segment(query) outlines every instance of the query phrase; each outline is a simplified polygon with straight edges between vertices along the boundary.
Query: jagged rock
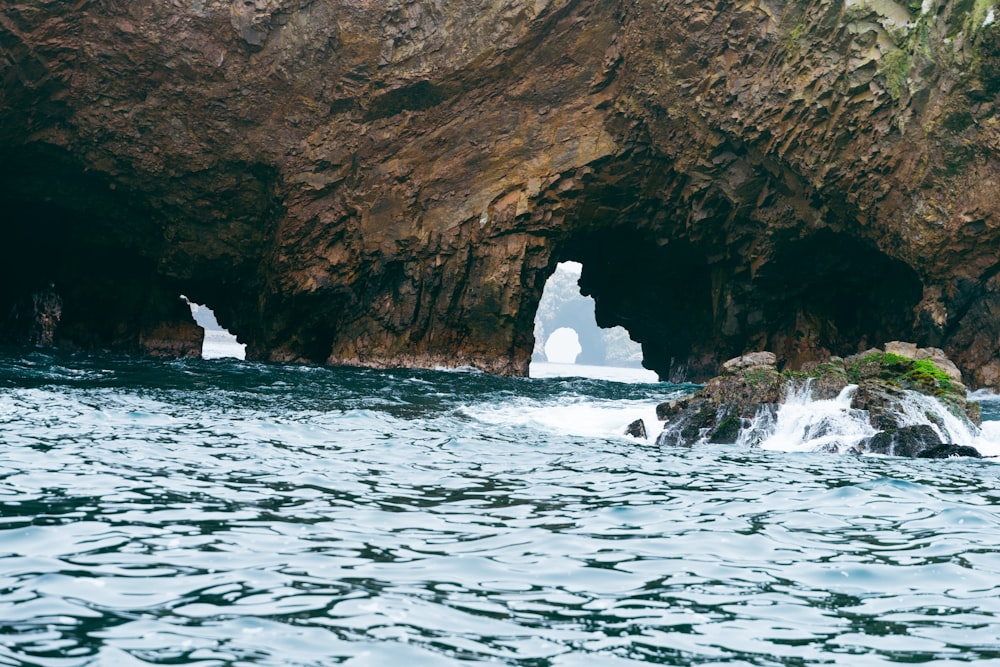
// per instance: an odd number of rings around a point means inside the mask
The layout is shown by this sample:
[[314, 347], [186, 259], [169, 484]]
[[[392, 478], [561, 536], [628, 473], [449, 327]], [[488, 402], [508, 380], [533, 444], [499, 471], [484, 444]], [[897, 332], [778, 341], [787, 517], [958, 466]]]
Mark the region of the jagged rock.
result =
[[730, 359], [723, 363], [722, 368], [723, 373], [732, 374], [747, 369], [758, 367], [775, 367], [778, 359], [774, 353], [765, 351], [749, 353], [736, 358]]
[[32, 295], [32, 304], [33, 314], [29, 337], [29, 343], [38, 346], [52, 346], [55, 339], [55, 333], [62, 317], [63, 303], [54, 285], [49, 285], [49, 287]]
[[691, 401], [675, 418], [668, 420], [655, 443], [661, 446], [681, 446], [688, 447], [711, 437], [713, 429], [720, 421], [718, 413], [707, 401]]
[[647, 432], [643, 419], [637, 419], [629, 424], [624, 434], [641, 439], [647, 439]]
[[665, 421], [684, 408], [685, 403], [684, 399], [672, 399], [672, 400], [660, 403], [655, 408], [657, 419], [660, 421]]
[[[703, 388], [685, 397], [658, 406], [657, 415], [666, 422], [657, 444], [688, 446], [701, 442], [731, 443], [751, 441], [741, 437], [741, 431], [756, 418], [769, 417], [772, 424], [780, 405], [788, 398], [791, 389], [808, 391], [814, 401], [835, 398], [850, 384], [857, 385], [849, 399], [852, 414], [863, 415], [878, 433], [861, 444], [861, 450], [884, 454], [913, 457], [940, 444], [941, 440], [934, 426], [927, 424], [913, 425], [907, 410], [913, 402], [912, 392], [936, 398], [955, 419], [972, 433], [981, 421], [978, 404], [967, 401], [965, 387], [956, 381], [927, 354], [920, 360], [914, 345], [911, 359], [875, 348], [846, 358], [834, 358], [813, 366], [809, 373], [782, 371], [768, 365], [734, 365], [723, 375], [709, 380]], [[932, 410], [918, 403], [920, 413], [940, 428], [949, 417], [935, 416]], [[887, 349], [905, 350], [904, 344], [894, 344]], [[812, 438], [820, 438], [824, 433], [818, 431], [811, 434]]]
[[[732, 364], [725, 375], [712, 378], [700, 389], [692, 394], [657, 408], [658, 418], [661, 414], [667, 419], [664, 428], [657, 440], [657, 444], [668, 445], [690, 446], [702, 440], [719, 443], [735, 443], [744, 419], [748, 420], [765, 406], [779, 404], [784, 400], [790, 381], [772, 365], [764, 363], [746, 363], [741, 365]], [[764, 360], [774, 358], [768, 352], [740, 357]]]
[[938, 435], [930, 425], [914, 425], [880, 432], [873, 437], [866, 445], [866, 451], [885, 455], [918, 458], [933, 458], [938, 459], [956, 457], [967, 457], [982, 458], [980, 452], [975, 447], [946, 443], [942, 443]]
[[473, 366], [496, 373], [526, 374], [533, 346], [532, 321], [546, 279], [560, 259], [582, 261], [581, 288], [595, 299], [600, 325], [623, 324], [644, 347], [644, 363], [665, 378], [703, 380], [717, 373], [723, 360], [749, 349], [770, 349], [783, 369], [865, 348], [869, 341], [904, 339], [946, 350], [971, 386], [1000, 386], [1000, 293], [995, 250], [1000, 244], [1000, 125], [996, 124], [1000, 23], [981, 20], [982, 2], [940, 0], [929, 13], [912, 3], [756, 2], [706, 4], [695, 0], [519, 0], [367, 2], [352, 0], [277, 0], [154, 2], [9, 0], [0, 14], [0, 342], [28, 342], [25, 319], [6, 315], [54, 281], [64, 307], [52, 339], [56, 346], [139, 350], [150, 331], [187, 336], [169, 305], [181, 293], [214, 309], [222, 325], [246, 340], [248, 358], [368, 365]]

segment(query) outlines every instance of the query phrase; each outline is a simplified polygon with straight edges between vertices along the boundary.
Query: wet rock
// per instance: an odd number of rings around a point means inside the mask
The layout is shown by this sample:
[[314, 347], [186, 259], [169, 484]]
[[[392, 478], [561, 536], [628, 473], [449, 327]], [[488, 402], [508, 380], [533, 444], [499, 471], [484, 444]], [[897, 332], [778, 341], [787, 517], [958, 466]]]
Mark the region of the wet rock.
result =
[[679, 399], [674, 399], [658, 404], [655, 409], [657, 418], [660, 421], [667, 421], [671, 416], [676, 414], [684, 408], [686, 404], [683, 398]]
[[743, 422], [740, 418], [728, 412], [725, 417], [715, 425], [708, 440], [712, 443], [727, 444], [735, 444], [738, 440]]
[[819, 400], [828, 400], [836, 398], [851, 383], [846, 372], [842, 366], [835, 364], [825, 368], [815, 367], [806, 375], [811, 381], [810, 387], [813, 398]]
[[629, 424], [625, 431], [625, 434], [636, 438], [647, 439], [647, 432], [643, 419], [637, 419]]
[[33, 316], [28, 339], [29, 344], [46, 347], [53, 345], [57, 329], [63, 313], [63, 304], [62, 299], [55, 289], [55, 285], [51, 284], [47, 288], [32, 295]]
[[774, 367], [774, 354], [758, 353], [729, 361], [727, 373], [709, 380], [701, 389], [688, 396], [658, 407], [658, 416], [662, 415], [667, 419], [663, 432], [658, 436], [657, 443], [663, 445], [690, 446], [700, 441], [723, 443], [734, 443], [738, 437], [743, 421], [751, 419], [765, 406], [779, 404], [784, 400], [790, 381]]
[[892, 456], [909, 457], [921, 456], [924, 451], [928, 451], [942, 444], [939, 437], [932, 427], [925, 424], [886, 430], [878, 433], [868, 442], [866, 448], [868, 452]]
[[711, 436], [713, 427], [719, 422], [718, 412], [707, 401], [699, 400], [693, 400], [686, 405], [676, 416], [667, 422], [656, 440], [656, 445], [689, 447]]
[[940, 444], [924, 450], [917, 455], [918, 458], [944, 458], [961, 457], [982, 458], [981, 453], [973, 447], [950, 444]]
[[[846, 358], [832, 357], [824, 362], [812, 365], [808, 373], [790, 371], [778, 372], [767, 355], [747, 355], [726, 364], [727, 372], [706, 382], [703, 388], [687, 396], [658, 406], [657, 415], [666, 422], [657, 442], [664, 445], [689, 446], [701, 442], [754, 444], [764, 437], [763, 433], [745, 431], [750, 424], [774, 424], [779, 408], [793, 392], [800, 396], [804, 391], [811, 400], [828, 400], [842, 396], [851, 418], [867, 420], [878, 433], [860, 444], [860, 450], [889, 455], [914, 457], [942, 443], [938, 433], [948, 425], [974, 434], [980, 421], [978, 404], [967, 401], [965, 387], [953, 380], [940, 356], [904, 343], [894, 343], [888, 349], [906, 352], [909, 357], [875, 348]], [[821, 439], [834, 424], [811, 424], [807, 440]], [[855, 386], [851, 394], [843, 393], [851, 385]], [[914, 418], [931, 423], [913, 424]]]

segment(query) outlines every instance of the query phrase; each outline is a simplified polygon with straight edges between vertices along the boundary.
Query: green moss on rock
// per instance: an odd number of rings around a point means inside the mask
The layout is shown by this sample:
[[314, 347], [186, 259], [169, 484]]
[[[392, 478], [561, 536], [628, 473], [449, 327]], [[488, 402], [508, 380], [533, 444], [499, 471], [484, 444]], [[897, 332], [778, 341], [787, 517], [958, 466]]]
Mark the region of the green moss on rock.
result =
[[[775, 410], [788, 396], [790, 388], [800, 388], [808, 384], [812, 397], [817, 400], [832, 399], [850, 384], [859, 385], [852, 399], [852, 408], [866, 411], [875, 429], [892, 433], [887, 443], [895, 442], [895, 433], [909, 434], [906, 423], [900, 421], [901, 405], [908, 390], [937, 398], [959, 419], [977, 425], [981, 423], [979, 404], [966, 400], [966, 389], [954, 376], [957, 372], [940, 350], [929, 348], [918, 349], [911, 345], [914, 356], [925, 356], [919, 359], [875, 348], [843, 359], [835, 357], [806, 371], [778, 371], [775, 365], [767, 364], [738, 368], [710, 380], [696, 393], [672, 403], [662, 416], [668, 420], [664, 433], [658, 441], [662, 444], [679, 444], [689, 446], [702, 439], [715, 443], [736, 443], [744, 420], [753, 418], [760, 410]], [[946, 367], [936, 364], [934, 358], [939, 358]]]

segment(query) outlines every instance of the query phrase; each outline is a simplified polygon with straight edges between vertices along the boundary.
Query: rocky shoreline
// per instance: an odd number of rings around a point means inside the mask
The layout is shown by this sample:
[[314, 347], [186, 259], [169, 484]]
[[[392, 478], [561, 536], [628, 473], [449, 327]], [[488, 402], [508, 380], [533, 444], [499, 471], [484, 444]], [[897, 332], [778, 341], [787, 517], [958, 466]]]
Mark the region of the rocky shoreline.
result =
[[977, 433], [981, 420], [979, 403], [969, 400], [959, 371], [939, 348], [919, 348], [911, 343], [894, 342], [847, 357], [832, 357], [822, 363], [808, 364], [803, 371], [778, 370], [775, 354], [761, 351], [731, 359], [723, 365], [723, 374], [707, 381], [702, 388], [687, 396], [657, 405], [657, 417], [666, 423], [656, 439], [657, 445], [690, 447], [700, 443], [726, 443], [756, 446], [773, 431], [781, 407], [791, 400], [808, 401], [842, 401], [844, 417], [856, 420], [866, 429], [853, 439], [821, 438], [834, 429], [820, 420], [807, 427], [801, 437], [823, 443], [820, 450], [928, 458], [943, 458], [953, 456], [981, 456], [975, 448], [950, 441], [955, 432]]

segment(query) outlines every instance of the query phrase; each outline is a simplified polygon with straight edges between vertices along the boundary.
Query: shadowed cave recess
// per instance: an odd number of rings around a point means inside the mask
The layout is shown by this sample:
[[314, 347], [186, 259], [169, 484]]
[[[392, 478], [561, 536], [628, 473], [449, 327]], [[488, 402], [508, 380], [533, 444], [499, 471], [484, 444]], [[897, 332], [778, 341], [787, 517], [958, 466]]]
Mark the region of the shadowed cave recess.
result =
[[[846, 356], [889, 341], [913, 337], [915, 313], [924, 291], [918, 276], [909, 266], [884, 254], [863, 238], [825, 228], [811, 231], [785, 229], [769, 235], [754, 236], [754, 224], [730, 216], [698, 225], [709, 233], [694, 239], [687, 237], [683, 220], [671, 222], [664, 212], [672, 207], [663, 200], [642, 201], [636, 195], [648, 187], [649, 175], [635, 182], [623, 178], [614, 189], [598, 186], [581, 194], [575, 223], [584, 229], [563, 240], [558, 258], [582, 262], [581, 293], [595, 298], [597, 324], [602, 327], [623, 326], [643, 348], [643, 365], [672, 381], [700, 381], [717, 374], [722, 361], [745, 352], [765, 349], [777, 353], [780, 364], [791, 369], [834, 355]], [[669, 173], [662, 164], [649, 173]], [[617, 209], [620, 202], [629, 202], [624, 213]]]
[[[184, 254], [183, 243], [175, 243], [163, 233], [162, 215], [152, 210], [149, 201], [139, 193], [124, 192], [114, 183], [77, 165], [70, 155], [44, 146], [8, 153], [9, 158], [0, 169], [0, 232], [5, 240], [0, 249], [0, 344], [138, 353], [170, 357], [200, 356], [204, 331], [193, 321], [190, 308], [180, 294], [186, 291], [225, 303], [239, 303], [231, 288], [233, 264], [215, 261], [199, 267], [177, 259]], [[203, 224], [205, 235], [198, 253], [213, 246], [211, 227]]]
[[704, 380], [732, 355], [769, 348], [787, 368], [900, 340], [944, 348], [972, 387], [1000, 387], [1000, 202], [1000, 126], [995, 121], [1000, 27], [977, 14], [980, 3], [940, 0], [927, 12], [915, 3], [719, 3], [598, 0], [516, 0], [504, 3], [369, 3], [272, 1], [265, 3], [6, 3], [0, 17], [0, 343], [193, 357], [203, 337], [180, 295], [213, 308], [221, 326], [237, 334], [249, 359], [386, 367], [473, 366], [492, 373], [526, 376], [532, 351], [534, 318], [546, 280], [561, 260], [582, 262], [581, 290], [595, 299], [599, 326], [623, 326], [642, 346], [645, 365], [667, 380]]
[[[717, 372], [720, 361], [748, 350], [770, 349], [793, 368], [831, 354], [846, 355], [886, 341], [909, 336], [923, 287], [914, 271], [859, 238], [822, 228], [809, 236], [772, 241], [768, 258], [752, 271], [742, 250], [759, 239], [747, 238], [740, 243], [719, 243], [717, 236], [739, 234], [740, 226], [711, 220], [709, 238], [689, 239], [678, 228], [663, 236], [665, 201], [637, 196], [649, 186], [649, 173], [662, 174], [663, 165], [626, 175], [627, 164], [610, 165], [616, 185], [609, 188], [600, 172], [590, 171], [573, 192], [547, 204], [568, 209], [544, 266], [571, 259], [582, 263], [581, 291], [595, 299], [598, 324], [603, 327], [622, 326], [643, 346], [644, 364], [670, 381], [702, 380]], [[3, 343], [148, 353], [169, 356], [198, 356], [203, 332], [191, 322], [188, 306], [177, 296], [183, 291], [207, 292], [197, 284], [221, 280], [210, 272], [198, 282], [183, 278], [161, 264], [168, 238], [149, 243], [160, 232], [148, 223], [156, 216], [143, 208], [141, 198], [120, 193], [100, 179], [73, 169], [65, 155], [19, 155], [16, 170], [4, 173], [1, 203], [5, 211], [0, 312], [5, 314], [0, 335]], [[293, 312], [284, 314], [304, 339], [316, 341], [318, 314]], [[324, 363], [328, 348], [303, 346], [297, 360]], [[398, 303], [405, 270], [381, 274]], [[335, 323], [326, 322], [318, 328], [332, 337]], [[540, 270], [534, 283], [543, 285], [548, 272]], [[538, 304], [529, 301], [524, 311], [532, 315]], [[233, 302], [232, 296], [213, 292], [212, 296]]]

